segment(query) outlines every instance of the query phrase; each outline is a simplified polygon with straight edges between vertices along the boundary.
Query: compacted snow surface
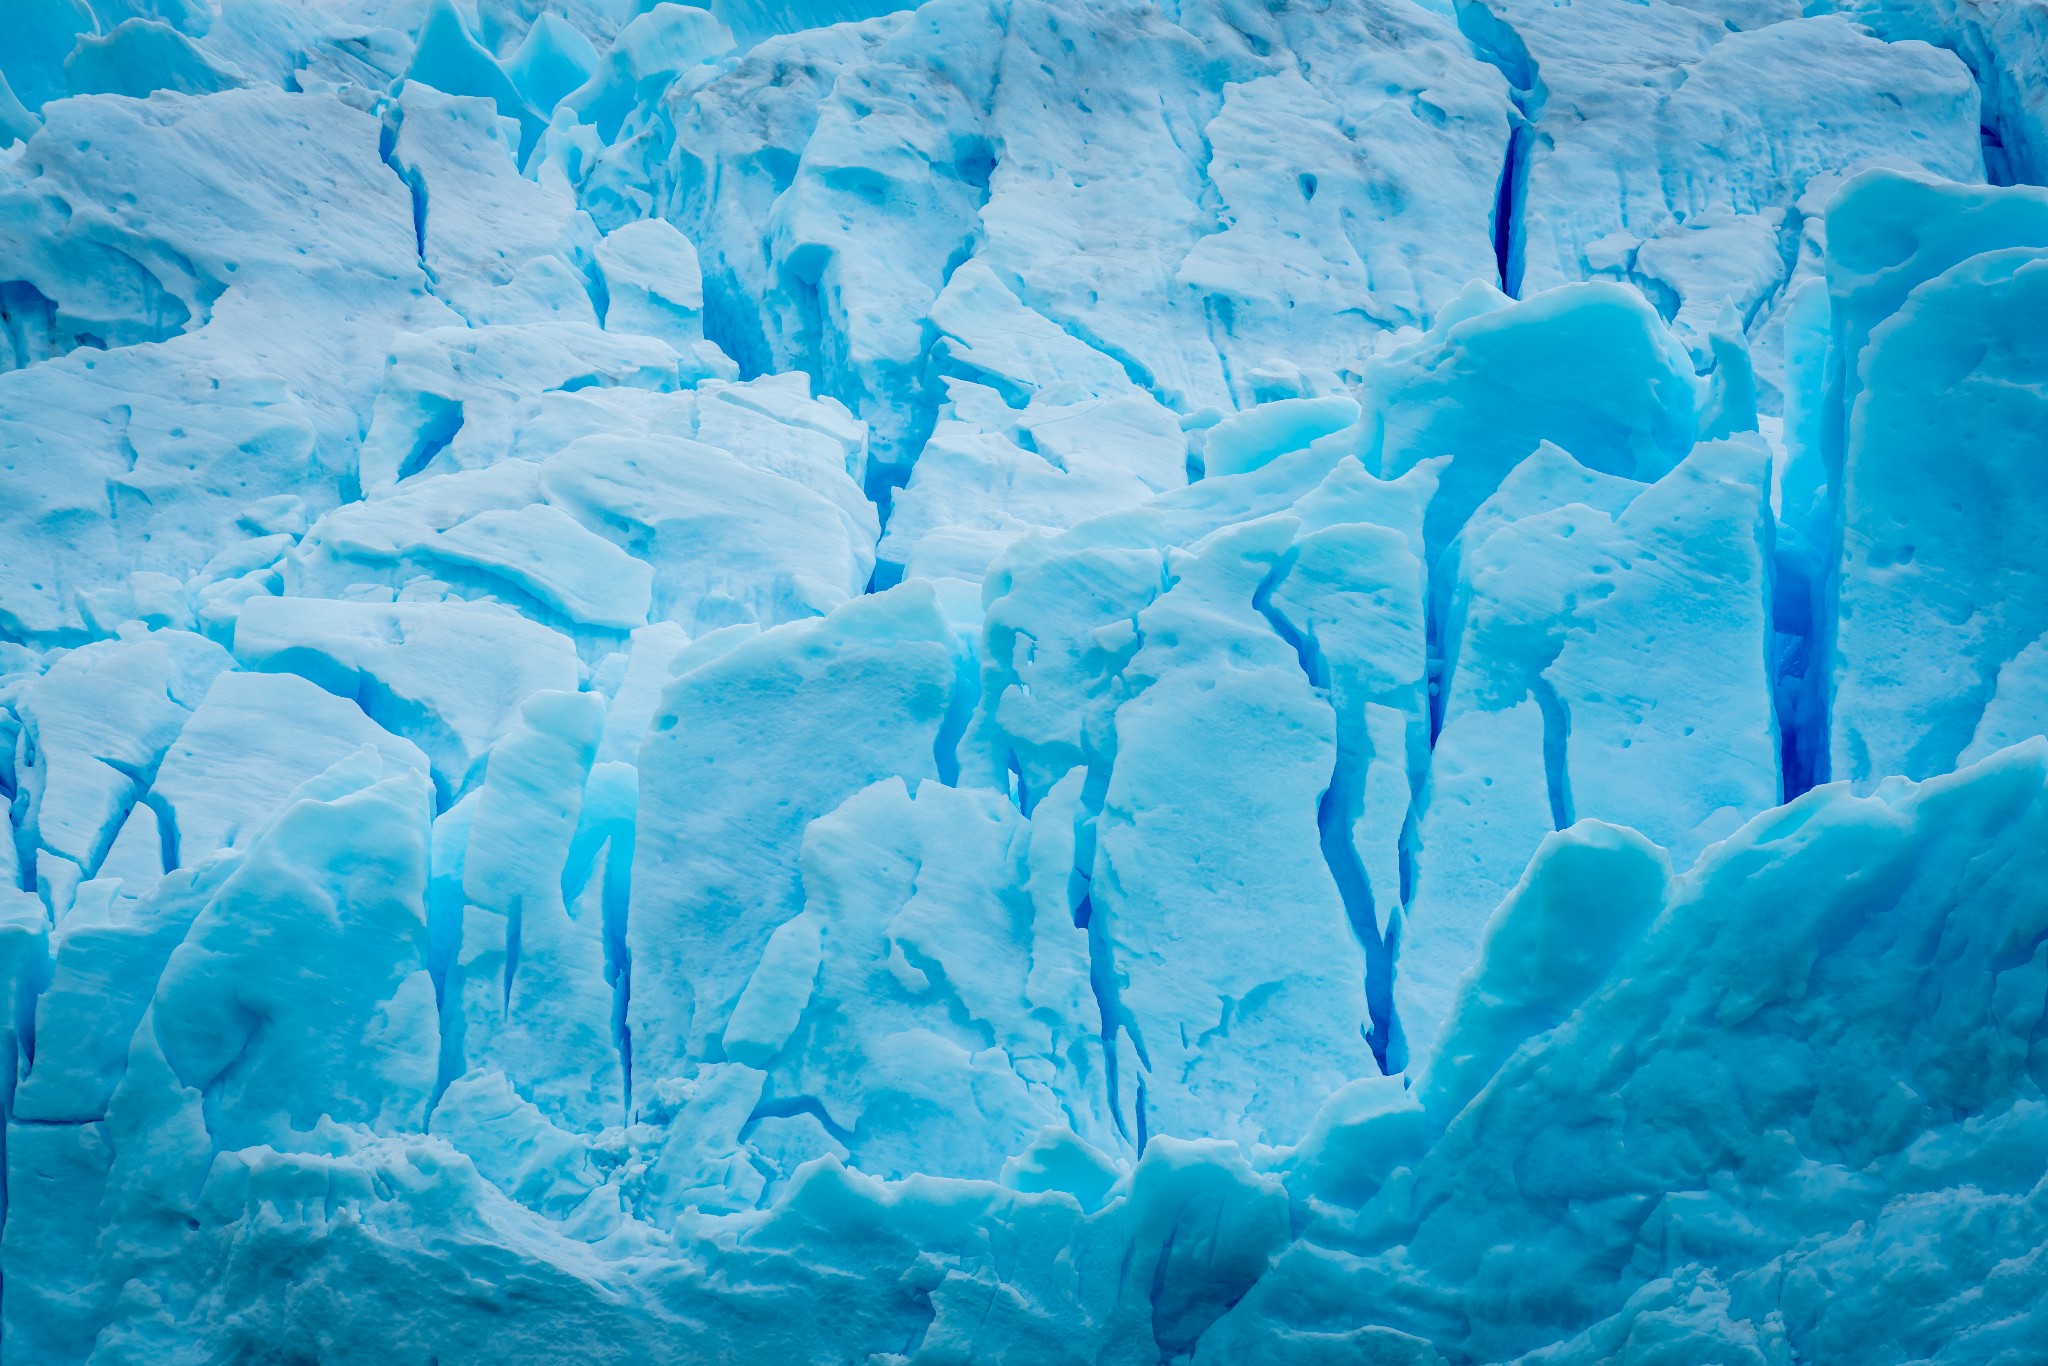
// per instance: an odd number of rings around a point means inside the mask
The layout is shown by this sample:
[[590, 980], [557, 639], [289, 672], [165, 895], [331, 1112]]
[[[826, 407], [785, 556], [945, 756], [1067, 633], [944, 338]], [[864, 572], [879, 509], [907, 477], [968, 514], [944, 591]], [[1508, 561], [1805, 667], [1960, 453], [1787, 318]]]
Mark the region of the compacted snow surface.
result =
[[0, 0], [0, 1065], [0, 1355], [7, 1362], [1195, 1363], [1199, 1366], [2048, 1362], [2048, 274], [2048, 5], [2039, 0], [752, 0]]

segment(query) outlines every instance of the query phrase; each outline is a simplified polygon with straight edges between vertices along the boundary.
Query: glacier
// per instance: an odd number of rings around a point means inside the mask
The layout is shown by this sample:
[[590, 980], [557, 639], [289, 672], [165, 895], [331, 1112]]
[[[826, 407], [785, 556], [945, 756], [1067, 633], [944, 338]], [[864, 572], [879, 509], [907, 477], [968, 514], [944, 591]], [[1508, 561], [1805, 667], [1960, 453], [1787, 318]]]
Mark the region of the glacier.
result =
[[0, 0], [0, 1167], [0, 1362], [695, 1362], [1390, 1366], [2048, 1362], [2048, 66], [2045, 0], [185, 0]]

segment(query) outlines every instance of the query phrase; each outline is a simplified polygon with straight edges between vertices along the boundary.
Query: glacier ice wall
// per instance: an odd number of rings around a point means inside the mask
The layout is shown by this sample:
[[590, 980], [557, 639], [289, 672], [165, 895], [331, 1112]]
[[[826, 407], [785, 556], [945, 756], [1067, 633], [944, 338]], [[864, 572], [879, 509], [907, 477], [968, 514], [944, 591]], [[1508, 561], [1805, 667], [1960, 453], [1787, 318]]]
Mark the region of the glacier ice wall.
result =
[[1463, 1363], [2048, 1361], [2048, 189], [2048, 5], [2034, 0], [1205, 0], [9, 0], [0, 6], [0, 801], [0, 1360], [26, 1362]]

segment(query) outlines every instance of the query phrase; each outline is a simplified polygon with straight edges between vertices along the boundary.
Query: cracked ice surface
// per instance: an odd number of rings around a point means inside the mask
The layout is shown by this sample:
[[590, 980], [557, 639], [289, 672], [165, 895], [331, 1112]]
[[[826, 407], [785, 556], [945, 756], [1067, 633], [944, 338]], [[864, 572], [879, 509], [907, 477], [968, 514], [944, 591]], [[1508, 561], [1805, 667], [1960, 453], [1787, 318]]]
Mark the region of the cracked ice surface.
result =
[[2037, 0], [749, 0], [20, 0], [0, 12], [0, 1361], [1452, 1363], [2037, 1361], [2048, 1327], [2048, 580], [2048, 13]]

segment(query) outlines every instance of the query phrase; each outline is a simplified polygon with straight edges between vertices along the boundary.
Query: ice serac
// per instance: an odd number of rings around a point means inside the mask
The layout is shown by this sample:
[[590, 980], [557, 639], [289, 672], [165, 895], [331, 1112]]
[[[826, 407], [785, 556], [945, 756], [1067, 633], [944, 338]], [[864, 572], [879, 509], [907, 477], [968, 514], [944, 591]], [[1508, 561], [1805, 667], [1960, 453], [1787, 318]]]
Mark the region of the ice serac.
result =
[[429, 772], [428, 760], [418, 747], [379, 726], [354, 705], [295, 675], [234, 672], [218, 674], [167, 752], [151, 787], [152, 803], [170, 867], [194, 862], [218, 850], [245, 844], [260, 831], [280, 804], [303, 784], [368, 744], [394, 768]]
[[490, 103], [501, 116], [518, 126], [517, 160], [524, 162], [524, 154], [543, 126], [538, 111], [531, 107], [494, 55], [479, 44], [455, 6], [447, 0], [429, 0], [417, 29], [411, 57], [404, 74], [404, 80]]
[[284, 564], [283, 586], [296, 595], [347, 598], [378, 584], [394, 596], [490, 601], [585, 642], [618, 638], [653, 620], [676, 620], [702, 631], [739, 621], [777, 622], [814, 615], [860, 592], [872, 576], [877, 513], [859, 491], [867, 434], [843, 409], [778, 376], [737, 384], [710, 376], [731, 366], [702, 344], [682, 355], [657, 338], [570, 322], [439, 329], [402, 337], [395, 343], [364, 444], [362, 466], [368, 494], [317, 521]]
[[[1960, 774], [1865, 799], [1831, 786], [1758, 818], [1664, 889], [1657, 858], [1632, 838], [1585, 825], [1554, 839], [1489, 930], [1488, 958], [1466, 979], [1440, 1055], [1419, 1087], [1423, 1126], [1442, 1135], [1415, 1161], [1412, 1113], [1396, 1103], [1329, 1129], [1333, 1141], [1377, 1146], [1412, 1168], [1401, 1180], [1318, 1203], [1314, 1188], [1342, 1150], [1312, 1156], [1298, 1186], [1320, 1214], [1203, 1344], [1218, 1362], [1262, 1336], [1353, 1332], [1361, 1297], [1381, 1307], [1373, 1321], [1482, 1360], [1611, 1361], [1646, 1339], [1683, 1343], [1685, 1352], [1761, 1361], [1874, 1353], [1897, 1361], [1947, 1351], [1991, 1361], [2038, 1331], [2039, 1162], [2029, 1153], [2044, 1121], [2039, 1050], [2048, 982], [2048, 910], [2035, 887], [2048, 751], [2037, 740]], [[1967, 1254], [1971, 1282], [1950, 1281], [1945, 1239], [1964, 1226], [1998, 1229], [1992, 1244]], [[1910, 1309], [1890, 1289], [1906, 1266], [1929, 1279]], [[1513, 1049], [1478, 1091], [1477, 1060]], [[1500, 1259], [1502, 1247], [1537, 1250], [1538, 1265]], [[1427, 1108], [1471, 1096], [1454, 1116]], [[1984, 1314], [1980, 1273], [1997, 1308]]]
[[[693, 94], [679, 124], [677, 221], [707, 249], [707, 318], [713, 335], [747, 368], [803, 368], [875, 426], [879, 486], [901, 485], [933, 434], [949, 395], [931, 384], [932, 316], [962, 263], [980, 262], [1033, 313], [1114, 360], [1138, 388], [1183, 411], [1247, 402], [1268, 361], [1351, 374], [1379, 335], [1405, 324], [1423, 324], [1473, 276], [1493, 272], [1487, 217], [1510, 115], [1500, 77], [1475, 57], [1444, 16], [1407, 4], [1361, 4], [1318, 13], [1196, 6], [1178, 17], [1137, 5], [946, 2], [906, 15], [768, 40]], [[1131, 213], [1145, 218], [1144, 232], [1120, 230]]]
[[393, 115], [399, 123], [389, 160], [411, 191], [419, 257], [433, 291], [472, 324], [597, 320], [586, 275], [594, 272], [595, 228], [567, 195], [535, 184], [519, 174], [520, 125], [485, 97], [445, 94], [433, 87], [409, 82], [400, 92]]
[[[145, 1025], [144, 1048], [157, 1047], [181, 1084], [204, 1098], [208, 1129], [226, 1147], [261, 1141], [287, 1149], [321, 1118], [386, 1131], [419, 1130], [431, 1091], [436, 1043], [433, 988], [426, 969], [424, 899], [432, 789], [424, 773], [403, 767], [386, 777], [382, 757], [367, 747], [303, 786], [214, 895], [166, 965]], [[275, 976], [251, 970], [274, 954], [294, 966]], [[290, 918], [275, 914], [285, 901], [298, 907]]]
[[[981, 255], [1002, 277], [1023, 283], [1025, 303], [1122, 359], [1155, 394], [1183, 409], [1232, 404], [1245, 374], [1271, 357], [1272, 337], [1300, 315], [1318, 353], [1360, 352], [1391, 317], [1393, 299], [1355, 308], [1360, 270], [1433, 309], [1488, 258], [1480, 218], [1491, 199], [1495, 142], [1505, 131], [1500, 87], [1435, 17], [1405, 6], [1362, 6], [1337, 17], [1199, 7], [1173, 18], [1138, 6], [1010, 5], [993, 127], [1003, 153], [990, 176]], [[1343, 208], [1363, 196], [1389, 206], [1416, 203], [1402, 189], [1429, 164], [1446, 196], [1472, 206], [1455, 231], [1427, 221], [1428, 212], [1375, 212], [1373, 230]], [[1144, 234], [1119, 230], [1127, 200], [1142, 193], [1150, 221]], [[1289, 124], [1283, 152], [1264, 124]], [[1082, 117], [1048, 117], [1047, 111], [1077, 105]], [[1354, 150], [1379, 144], [1391, 149], [1379, 157]]]
[[620, 386], [665, 390], [677, 384], [677, 360], [672, 349], [652, 338], [602, 334], [593, 325], [567, 321], [426, 330], [393, 338], [364, 438], [361, 456], [361, 483], [366, 492], [377, 494], [415, 473], [470, 469], [497, 462], [513, 446], [532, 408], [545, 415], [547, 394]]
[[686, 1079], [694, 1065], [721, 1061], [728, 1019], [777, 928], [803, 910], [796, 860], [806, 826], [873, 782], [892, 776], [912, 782], [938, 776], [938, 746], [954, 701], [956, 641], [929, 586], [919, 582], [848, 603], [827, 617], [767, 631], [682, 674], [668, 688], [640, 753], [640, 800], [628, 935], [632, 965], [630, 1013], [637, 1090], [666, 1078]]
[[1451, 455], [1425, 524], [1431, 564], [1507, 473], [1547, 439], [1596, 472], [1652, 480], [1674, 467], [1694, 444], [1701, 396], [1692, 367], [1652, 308], [1635, 292], [1604, 282], [1555, 289], [1518, 303], [1475, 283], [1425, 336], [1378, 354], [1366, 365], [1365, 465], [1392, 478], [1430, 458]]
[[1812, 277], [1819, 262], [1807, 239], [1841, 179], [1871, 165], [1901, 165], [1962, 182], [1983, 179], [1979, 89], [1955, 54], [1918, 42], [1884, 43], [1847, 17], [1781, 0], [1710, 4], [1608, 0], [1557, 6], [1479, 0], [1458, 5], [1460, 24], [1514, 85], [1526, 126], [1509, 150], [1503, 180], [1502, 286], [1516, 294], [1599, 277], [1631, 283], [1656, 305], [1703, 368], [1710, 363], [1710, 330], [1727, 303], [1762, 344], [1766, 385], [1773, 388], [1781, 365], [1776, 316], [1794, 281]]
[[0, 1362], [696, 1362], [1156, 1366], [2034, 1363], [2048, 1340], [2048, 567], [2039, 464], [2048, 405], [2048, 7], [2028, 0], [0, 0], [0, 1302]]
[[[1333, 1078], [1377, 1070], [1386, 1035], [1386, 926], [1404, 893], [1401, 845], [1427, 729], [1422, 516], [1438, 466], [1432, 463], [1393, 483], [1373, 480], [1335, 440], [1311, 440], [1242, 474], [1207, 480], [1137, 512], [1098, 519], [1048, 543], [1024, 543], [1000, 560], [988, 585], [982, 696], [962, 773], [1008, 786], [1037, 826], [1059, 820], [1074, 829], [1069, 903], [1088, 931], [1125, 1140], [1141, 1145], [1156, 1133], [1289, 1142], [1309, 1116], [1270, 1079], [1304, 1070]], [[1300, 932], [1276, 937], [1266, 917], [1285, 914]], [[1307, 433], [1278, 423], [1275, 446]], [[1221, 828], [1242, 832], [1225, 842], [1198, 833]], [[1200, 850], [1194, 860], [1162, 854], [1172, 848]]]
[[901, 482], [921, 437], [922, 322], [952, 266], [965, 254], [988, 183], [987, 152], [977, 161], [968, 132], [980, 123], [999, 77], [990, 25], [992, 7], [978, 0], [940, 0], [878, 45], [866, 63], [842, 73], [822, 102], [788, 190], [779, 197], [768, 226], [800, 365], [818, 378], [821, 389], [845, 401], [874, 428], [877, 466], [870, 478]]
[[763, 227], [779, 196], [790, 187], [801, 153], [817, 123], [820, 104], [841, 71], [862, 61], [901, 21], [885, 20], [878, 23], [825, 27], [769, 39], [695, 91], [674, 116], [676, 136], [667, 213], [697, 244], [704, 273], [706, 330], [751, 374], [792, 369], [791, 323], [776, 286], [775, 262]]
[[336, 696], [354, 701], [372, 721], [413, 737], [433, 763], [433, 783], [445, 802], [474, 784], [490, 746], [513, 725], [519, 705], [537, 691], [577, 691], [580, 670], [570, 641], [501, 607], [457, 602], [335, 602], [306, 598], [260, 598], [244, 607], [234, 633], [237, 658], [250, 670], [297, 674]]
[[595, 72], [599, 55], [590, 37], [558, 14], [545, 11], [535, 16], [503, 69], [517, 91], [535, 110], [545, 113], [552, 110], [564, 96], [586, 83]]
[[1778, 750], [1770, 675], [1768, 456], [1759, 440], [1703, 443], [1675, 469], [1649, 485], [1597, 478], [1551, 447], [1518, 467], [1468, 528], [1447, 610], [1443, 716], [1420, 818], [1417, 888], [1400, 933], [1396, 1001], [1413, 1062], [1421, 1062], [1493, 907], [1510, 891], [1547, 833], [1588, 817], [1631, 824], [1683, 863], [1779, 798]]
[[2048, 65], [2042, 40], [2048, 21], [2036, 6], [1999, 4], [1992, 0], [1935, 0], [1931, 3], [1899, 3], [1895, 0], [1851, 0], [1838, 8], [1889, 40], [1915, 39], [1954, 51], [1970, 68], [1982, 95], [1981, 134], [1987, 178], [1996, 185], [2042, 184], [2048, 165]]
[[525, 700], [516, 725], [492, 747], [484, 780], [474, 794], [462, 856], [459, 938], [443, 997], [450, 1039], [446, 1047], [451, 1071], [498, 1070], [551, 1120], [570, 1129], [599, 1129], [624, 1119], [624, 1062], [612, 1032], [613, 1006], [601, 898], [573, 898], [566, 873], [604, 717], [603, 698], [578, 691], [542, 691]]
[[234, 865], [224, 860], [170, 873], [123, 899], [103, 884], [86, 900], [70, 908], [52, 944], [24, 1035], [41, 1041], [21, 1073], [11, 1113], [30, 1122], [79, 1124], [100, 1120], [125, 1070], [130, 1040], [148, 1005], [163, 967]]
[[855, 794], [809, 827], [801, 854], [804, 912], [776, 928], [721, 1037], [726, 1058], [767, 1072], [749, 1143], [776, 1156], [783, 1171], [829, 1150], [877, 1175], [931, 1173], [992, 1179], [1043, 1130], [1076, 1131], [1113, 1153], [1117, 1137], [1107, 1115], [1100, 1029], [1089, 981], [1087, 939], [1060, 899], [1032, 895], [1035, 831], [999, 793], [954, 789], [926, 779], [913, 790], [893, 776]]
[[665, 220], [653, 219], [627, 224], [604, 236], [594, 252], [602, 276], [606, 306], [604, 321], [606, 329], [660, 337], [681, 351], [705, 346], [702, 330], [703, 295], [698, 255], [689, 240]]
[[0, 584], [0, 619], [13, 639], [52, 639], [81, 627], [78, 596], [140, 569], [185, 580], [234, 538], [242, 510], [269, 496], [298, 495], [316, 509], [334, 505], [349, 486], [360, 423], [392, 327], [449, 316], [424, 293], [404, 190], [378, 158], [376, 121], [334, 100], [252, 88], [203, 98], [161, 94], [148, 102], [98, 96], [57, 102], [37, 137], [47, 148], [0, 185], [0, 276], [49, 302], [7, 328], [16, 355], [4, 386], [7, 457], [0, 462], [0, 507], [11, 547]]
[[985, 265], [971, 260], [957, 268], [931, 307], [930, 323], [940, 331], [930, 362], [946, 395], [905, 489], [896, 496], [878, 558], [892, 573], [979, 579], [1003, 548], [1033, 530], [1061, 531], [1098, 514], [1135, 506], [1187, 480], [1188, 441], [1175, 414], [1130, 380], [1121, 365], [1023, 305]]
[[[434, 992], [424, 964], [425, 833], [432, 788], [417, 771], [383, 776], [381, 759], [368, 747], [301, 788], [281, 815], [208, 895], [166, 961], [125, 964], [148, 973], [126, 985], [153, 984], [100, 1116], [65, 1115], [66, 1123], [12, 1128], [35, 1139], [10, 1144], [10, 1187], [22, 1189], [60, 1180], [74, 1185], [70, 1198], [124, 1225], [166, 1227], [160, 1219], [188, 1224], [215, 1153], [263, 1144], [263, 1151], [318, 1151], [321, 1125], [360, 1124], [382, 1132], [420, 1128], [433, 1082]], [[7, 1281], [9, 1346], [64, 1360], [91, 1338], [98, 1313], [95, 1270], [127, 1279], [180, 1254], [181, 1238], [168, 1234], [130, 1240], [96, 1253], [90, 1241], [50, 1236], [34, 1267]], [[51, 1207], [45, 1199], [9, 1219], [9, 1242]]]
[[19, 761], [12, 776], [15, 793], [14, 843], [21, 887], [39, 892], [53, 917], [67, 907], [78, 883], [97, 872], [135, 809], [149, 793], [166, 752], [217, 677], [234, 663], [220, 647], [187, 632], [167, 630], [102, 641], [70, 652], [24, 690], [16, 709], [20, 718]]
[[1632, 830], [1589, 819], [1545, 836], [1519, 880], [1487, 922], [1477, 956], [1460, 979], [1427, 1067], [1420, 1068], [1415, 1095], [1423, 1111], [1444, 1120], [1463, 1111], [1520, 1047], [1562, 1025], [1611, 972], [1663, 907], [1669, 892], [1670, 864], [1662, 851]]
[[[2004, 713], [2023, 705], [2018, 668], [2010, 695], [2001, 693], [2001, 672], [2048, 631], [2048, 573], [2036, 531], [2045, 517], [2034, 472], [2048, 402], [2038, 385], [2048, 347], [2042, 304], [2048, 284], [2048, 201], [2039, 190], [1975, 191], [1890, 175], [1872, 175], [1847, 189], [1830, 214], [1830, 287], [1836, 299], [1838, 369], [1831, 389], [1841, 445], [1840, 555], [1832, 673], [1833, 776], [1867, 784], [1887, 774], [1927, 777], [1953, 767], [2001, 694]], [[2023, 731], [2010, 714], [1998, 723], [2013, 737], [2048, 726], [2048, 715], [2035, 714]]]
[[[1135, 695], [1114, 714], [1115, 757], [1097, 821], [1089, 897], [1116, 1017], [1139, 1067], [1131, 1115], [1137, 1134], [1218, 1135], [1281, 1144], [1297, 1137], [1310, 1115], [1304, 1100], [1372, 1067], [1363, 954], [1334, 879], [1318, 857], [1317, 807], [1336, 763], [1336, 721], [1289, 647], [1253, 605], [1263, 583], [1276, 577], [1294, 527], [1268, 521], [1225, 532], [1173, 570], [1177, 582], [1135, 618], [1136, 649], [1124, 673]], [[1205, 832], [1233, 824], [1259, 838], [1202, 848]], [[1267, 918], [1284, 906], [1289, 929], [1274, 935]], [[1185, 747], [1190, 731], [1204, 738], [1198, 753]]]
[[239, 72], [212, 59], [180, 31], [158, 19], [135, 17], [118, 20], [102, 34], [83, 35], [63, 64], [70, 95], [103, 93], [143, 98], [161, 89], [191, 95], [215, 94], [243, 83]]
[[651, 612], [659, 619], [675, 620], [698, 632], [745, 621], [770, 625], [823, 613], [857, 595], [873, 562], [870, 548], [847, 533], [846, 520], [832, 503], [774, 472], [760, 469], [717, 447], [680, 438], [591, 436], [575, 440], [544, 466], [539, 477], [542, 493], [584, 525], [602, 525], [651, 562]]

